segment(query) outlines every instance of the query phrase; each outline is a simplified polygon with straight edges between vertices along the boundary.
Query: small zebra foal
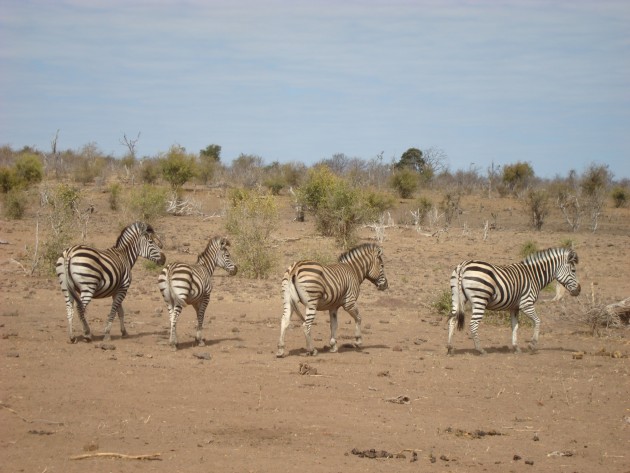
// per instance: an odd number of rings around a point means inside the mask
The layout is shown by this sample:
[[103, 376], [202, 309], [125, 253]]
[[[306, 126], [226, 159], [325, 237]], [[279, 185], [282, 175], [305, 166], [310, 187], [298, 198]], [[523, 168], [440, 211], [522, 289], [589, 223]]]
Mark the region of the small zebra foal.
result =
[[170, 319], [170, 336], [169, 345], [176, 351], [178, 343], [176, 329], [177, 321], [182, 310], [188, 303], [195, 308], [197, 315], [196, 343], [200, 346], [205, 346], [201, 334], [206, 309], [209, 302], [212, 289], [211, 276], [217, 266], [225, 269], [231, 276], [237, 274], [237, 267], [231, 259], [228, 247], [231, 243], [224, 237], [213, 237], [208, 243], [204, 251], [198, 255], [197, 264], [189, 264], [177, 262], [167, 265], [162, 271], [158, 279], [158, 286], [168, 307]]
[[573, 297], [580, 294], [581, 288], [576, 275], [577, 254], [574, 250], [565, 248], [552, 248], [531, 254], [520, 263], [499, 266], [481, 261], [465, 261], [459, 264], [453, 272], [451, 277], [452, 309], [449, 320], [449, 328], [447, 349], [449, 354], [453, 354], [452, 338], [456, 321], [458, 330], [462, 330], [464, 325], [464, 304], [469, 300], [472, 305], [472, 313], [470, 329], [475, 348], [481, 354], [485, 354], [480, 342], [477, 330], [486, 308], [492, 310], [509, 310], [511, 315], [512, 331], [512, 347], [515, 352], [520, 352], [517, 342], [518, 318], [520, 308], [534, 323], [533, 336], [529, 346], [533, 352], [536, 348], [539, 336], [540, 320], [536, 313], [534, 306], [542, 289], [555, 279], [566, 288]]
[[[313, 347], [310, 331], [317, 310], [329, 310], [331, 331], [330, 352], [337, 352], [336, 332], [337, 328], [337, 312], [340, 306], [354, 319], [356, 345], [360, 346], [362, 342], [361, 333], [361, 318], [357, 305], [361, 284], [366, 278], [380, 290], [388, 289], [388, 283], [385, 275], [381, 247], [371, 242], [354, 248], [340, 256], [337, 264], [323, 265], [314, 261], [299, 261], [290, 266], [283, 277], [282, 286], [284, 301], [284, 311], [281, 320], [280, 335], [276, 357], [284, 357], [284, 338], [293, 312], [297, 313], [304, 322], [303, 326], [306, 339], [307, 353], [314, 356], [318, 351]], [[298, 307], [298, 301], [306, 307], [306, 317], [303, 316]]]
[[115, 314], [119, 316], [122, 337], [128, 336], [124, 324], [124, 312], [122, 304], [131, 283], [132, 269], [139, 255], [160, 265], [164, 265], [166, 257], [161, 250], [162, 244], [151, 226], [142, 222], [136, 222], [123, 229], [114, 247], [104, 250], [100, 250], [84, 245], [76, 245], [65, 249], [56, 264], [56, 272], [66, 303], [69, 336], [71, 344], [76, 342], [72, 326], [75, 302], [84, 331], [84, 340], [91, 341], [92, 337], [89, 325], [85, 317], [86, 308], [92, 299], [109, 297], [113, 299], [105, 330], [104, 340], [109, 342], [111, 328]]

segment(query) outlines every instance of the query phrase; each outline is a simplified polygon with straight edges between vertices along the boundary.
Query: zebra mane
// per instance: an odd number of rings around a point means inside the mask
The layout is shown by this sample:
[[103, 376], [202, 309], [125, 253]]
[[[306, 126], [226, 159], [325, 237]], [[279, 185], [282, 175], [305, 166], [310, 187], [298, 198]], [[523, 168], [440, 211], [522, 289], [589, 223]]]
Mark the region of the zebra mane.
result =
[[136, 233], [141, 234], [145, 233], [153, 234], [154, 230], [151, 225], [144, 223], [145, 222], [136, 221], [123, 229], [117, 239], [115, 246], [120, 248], [124, 244], [128, 242], [130, 236]]
[[531, 265], [543, 261], [547, 261], [561, 258], [566, 255], [567, 261], [568, 262], [578, 263], [578, 257], [576, 252], [572, 249], [561, 247], [551, 248], [533, 253], [527, 256], [522, 262], [527, 265]]
[[342, 263], [352, 259], [354, 255], [364, 250], [379, 251], [380, 247], [374, 243], [365, 243], [351, 249], [348, 251], [342, 254], [338, 257], [338, 262]]
[[226, 246], [230, 246], [230, 241], [226, 237], [217, 236], [210, 238], [205, 249], [200, 253], [198, 255], [197, 259], [197, 263], [200, 263], [203, 259], [204, 256], [207, 256], [209, 250], [213, 247], [218, 243], [218, 247], [221, 248]]

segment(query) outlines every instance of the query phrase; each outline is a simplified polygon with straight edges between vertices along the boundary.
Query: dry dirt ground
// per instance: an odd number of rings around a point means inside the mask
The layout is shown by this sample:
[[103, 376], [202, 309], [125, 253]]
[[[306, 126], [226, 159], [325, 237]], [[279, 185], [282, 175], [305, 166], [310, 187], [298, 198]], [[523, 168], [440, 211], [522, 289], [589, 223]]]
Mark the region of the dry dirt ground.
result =
[[[293, 260], [316, 254], [332, 258], [340, 253], [331, 241], [315, 235], [312, 221], [294, 223], [289, 198], [281, 199], [279, 225], [273, 236], [279, 265], [268, 280], [250, 280], [218, 270], [204, 330], [207, 346], [194, 347], [194, 309], [186, 307], [179, 321], [180, 351], [174, 352], [168, 348], [168, 315], [156, 285], [157, 273], [138, 262], [125, 304], [129, 337], [121, 340], [118, 325], [114, 323], [111, 347], [100, 342], [111, 300], [94, 300], [88, 308], [88, 318], [96, 338], [93, 343], [68, 344], [64, 301], [54, 277], [26, 276], [30, 248], [34, 246], [35, 208], [22, 221], [0, 221], [0, 311], [0, 472], [268, 472], [291, 471], [322, 472], [630, 472], [630, 333], [627, 327], [592, 336], [580, 320], [592, 294], [606, 303], [630, 297], [630, 210], [608, 208], [597, 232], [568, 233], [559, 215], [553, 214], [542, 232], [531, 232], [516, 200], [463, 197], [463, 213], [449, 231], [433, 236], [406, 226], [387, 228], [383, 245], [390, 290], [380, 293], [366, 281], [359, 301], [364, 321], [364, 347], [359, 352], [351, 346], [353, 326], [348, 315], [340, 311], [340, 353], [327, 353], [328, 314], [319, 312], [313, 329], [318, 357], [304, 357], [305, 340], [297, 319], [287, 332], [287, 358], [275, 359], [282, 305], [279, 287], [283, 271]], [[510, 330], [508, 325], [481, 323], [480, 335], [489, 355], [476, 356], [467, 331], [455, 333], [456, 355], [446, 357], [447, 320], [434, 311], [431, 304], [448, 288], [450, 273], [459, 261], [473, 257], [500, 263], [516, 262], [524, 242], [535, 241], [540, 249], [560, 244], [565, 238], [573, 238], [580, 258], [578, 272], [583, 288], [582, 296], [550, 302], [554, 292], [544, 291], [537, 307], [543, 323], [538, 353], [514, 355], [508, 349]], [[163, 217], [154, 225], [163, 237], [168, 260], [192, 262], [211, 235], [224, 234], [224, 191], [199, 189], [193, 194], [206, 216]], [[86, 241], [101, 248], [112, 246], [126, 217], [107, 208], [107, 194], [86, 188], [83, 201], [96, 205]], [[518, 339], [525, 348], [531, 328], [523, 326]], [[408, 202], [399, 204], [391, 216], [401, 220]], [[491, 219], [497, 223], [484, 240], [483, 223]], [[372, 229], [361, 229], [361, 241], [372, 239]]]

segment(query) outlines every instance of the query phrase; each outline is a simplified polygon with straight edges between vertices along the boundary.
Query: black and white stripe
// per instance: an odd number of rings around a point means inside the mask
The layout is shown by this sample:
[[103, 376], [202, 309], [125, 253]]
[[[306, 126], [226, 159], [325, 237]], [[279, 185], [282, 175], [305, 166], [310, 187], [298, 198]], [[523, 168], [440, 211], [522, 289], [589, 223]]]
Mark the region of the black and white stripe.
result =
[[90, 341], [92, 337], [89, 325], [85, 317], [86, 307], [93, 298], [112, 297], [113, 301], [105, 329], [104, 340], [109, 340], [112, 323], [117, 312], [119, 316], [122, 336], [127, 335], [124, 323], [124, 312], [122, 304], [131, 283], [132, 268], [139, 256], [146, 258], [160, 265], [165, 263], [165, 256], [161, 249], [161, 244], [152, 227], [144, 222], [135, 222], [124, 229], [118, 238], [114, 247], [104, 250], [100, 250], [84, 245], [76, 245], [66, 249], [56, 263], [56, 271], [66, 303], [69, 339], [73, 344], [76, 340], [72, 327], [74, 307], [76, 303], [80, 319], [83, 325], [85, 340]]
[[[293, 312], [297, 313], [304, 322], [304, 330], [308, 354], [316, 356], [317, 350], [313, 348], [310, 330], [317, 310], [329, 310], [331, 327], [330, 352], [337, 352], [336, 334], [337, 326], [337, 310], [342, 306], [355, 321], [355, 337], [357, 346], [361, 346], [361, 318], [357, 305], [361, 282], [366, 278], [380, 290], [387, 290], [388, 284], [384, 270], [381, 247], [371, 243], [358, 246], [340, 256], [337, 264], [323, 265], [314, 261], [305, 260], [294, 263], [285, 273], [282, 284], [284, 303], [284, 310], [281, 322], [277, 356], [284, 357], [284, 338]], [[306, 307], [306, 317], [303, 316], [298, 308], [298, 301]]]
[[237, 267], [231, 259], [228, 247], [231, 243], [224, 237], [214, 237], [208, 243], [205, 249], [198, 257], [196, 265], [177, 262], [170, 264], [163, 269], [158, 279], [158, 286], [168, 307], [170, 319], [170, 338], [169, 343], [173, 349], [177, 349], [177, 341], [176, 324], [182, 309], [189, 304], [195, 308], [197, 315], [196, 341], [199, 346], [203, 346], [204, 342], [201, 335], [205, 313], [210, 297], [212, 289], [211, 276], [217, 266], [223, 268], [231, 275], [236, 275]]
[[447, 349], [449, 354], [453, 353], [452, 338], [456, 322], [459, 330], [464, 328], [464, 304], [469, 300], [472, 305], [472, 315], [470, 325], [471, 335], [477, 351], [482, 354], [486, 353], [481, 347], [477, 330], [486, 308], [499, 311], [510, 310], [512, 326], [512, 348], [518, 353], [517, 337], [519, 308], [534, 322], [533, 336], [529, 346], [535, 351], [539, 336], [540, 320], [536, 313], [534, 306], [542, 289], [555, 279], [574, 296], [579, 295], [581, 289], [576, 274], [577, 254], [574, 250], [565, 248], [553, 248], [534, 253], [521, 262], [507, 265], [495, 265], [481, 261], [465, 261], [459, 264], [453, 272], [451, 278], [452, 309], [449, 321], [449, 329]]

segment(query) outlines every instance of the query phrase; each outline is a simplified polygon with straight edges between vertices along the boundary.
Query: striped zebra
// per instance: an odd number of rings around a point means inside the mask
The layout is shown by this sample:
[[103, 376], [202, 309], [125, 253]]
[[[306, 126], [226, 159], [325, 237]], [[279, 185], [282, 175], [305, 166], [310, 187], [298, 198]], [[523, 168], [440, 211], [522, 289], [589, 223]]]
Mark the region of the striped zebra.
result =
[[452, 274], [450, 282], [452, 297], [452, 308], [449, 320], [449, 328], [447, 349], [449, 354], [453, 353], [452, 338], [456, 322], [459, 330], [464, 328], [464, 304], [469, 300], [472, 305], [472, 315], [470, 325], [471, 335], [476, 349], [481, 355], [486, 353], [481, 347], [477, 330], [486, 308], [492, 310], [509, 310], [511, 315], [512, 333], [512, 347], [515, 352], [520, 352], [517, 342], [518, 318], [520, 308], [534, 323], [533, 336], [529, 346], [533, 352], [536, 348], [539, 336], [540, 320], [535, 310], [534, 305], [542, 289], [555, 279], [574, 296], [579, 295], [581, 288], [576, 275], [577, 254], [574, 250], [565, 248], [552, 248], [532, 254], [519, 263], [504, 265], [495, 265], [481, 261], [465, 261], [458, 265]]
[[93, 298], [112, 297], [113, 301], [105, 329], [104, 341], [111, 340], [110, 332], [114, 317], [118, 312], [122, 336], [128, 336], [124, 324], [124, 312], [122, 304], [131, 283], [132, 268], [139, 256], [146, 258], [160, 265], [164, 264], [166, 258], [161, 250], [162, 244], [151, 226], [142, 222], [136, 222], [123, 229], [114, 246], [103, 251], [84, 245], [76, 245], [65, 249], [56, 264], [56, 272], [66, 303], [69, 339], [73, 343], [77, 342], [73, 332], [73, 319], [75, 302], [83, 327], [85, 341], [91, 341], [92, 335], [85, 314], [87, 306]]
[[[284, 338], [293, 312], [297, 313], [304, 322], [303, 326], [306, 339], [307, 351], [308, 355], [317, 355], [317, 350], [313, 348], [310, 331], [317, 310], [329, 310], [331, 327], [330, 352], [337, 352], [336, 332], [337, 328], [337, 312], [340, 306], [354, 319], [356, 345], [360, 346], [362, 342], [361, 333], [361, 318], [357, 305], [361, 282], [366, 278], [380, 290], [387, 290], [388, 284], [384, 270], [381, 246], [371, 243], [358, 246], [339, 256], [337, 264], [323, 265], [314, 261], [299, 261], [290, 266], [283, 277], [282, 286], [284, 302], [284, 310], [281, 323], [277, 357], [284, 357]], [[306, 317], [304, 317], [298, 308], [298, 301], [306, 307]]]
[[213, 237], [208, 243], [204, 251], [198, 255], [196, 264], [189, 264], [176, 262], [168, 265], [163, 269], [158, 279], [158, 286], [168, 307], [170, 319], [170, 337], [169, 344], [176, 351], [178, 340], [177, 342], [176, 324], [182, 309], [188, 304], [194, 305], [197, 315], [196, 343], [200, 346], [205, 346], [201, 335], [205, 313], [210, 297], [212, 289], [211, 276], [217, 266], [225, 269], [229, 275], [236, 275], [237, 267], [231, 259], [228, 248], [231, 243], [224, 237]]

